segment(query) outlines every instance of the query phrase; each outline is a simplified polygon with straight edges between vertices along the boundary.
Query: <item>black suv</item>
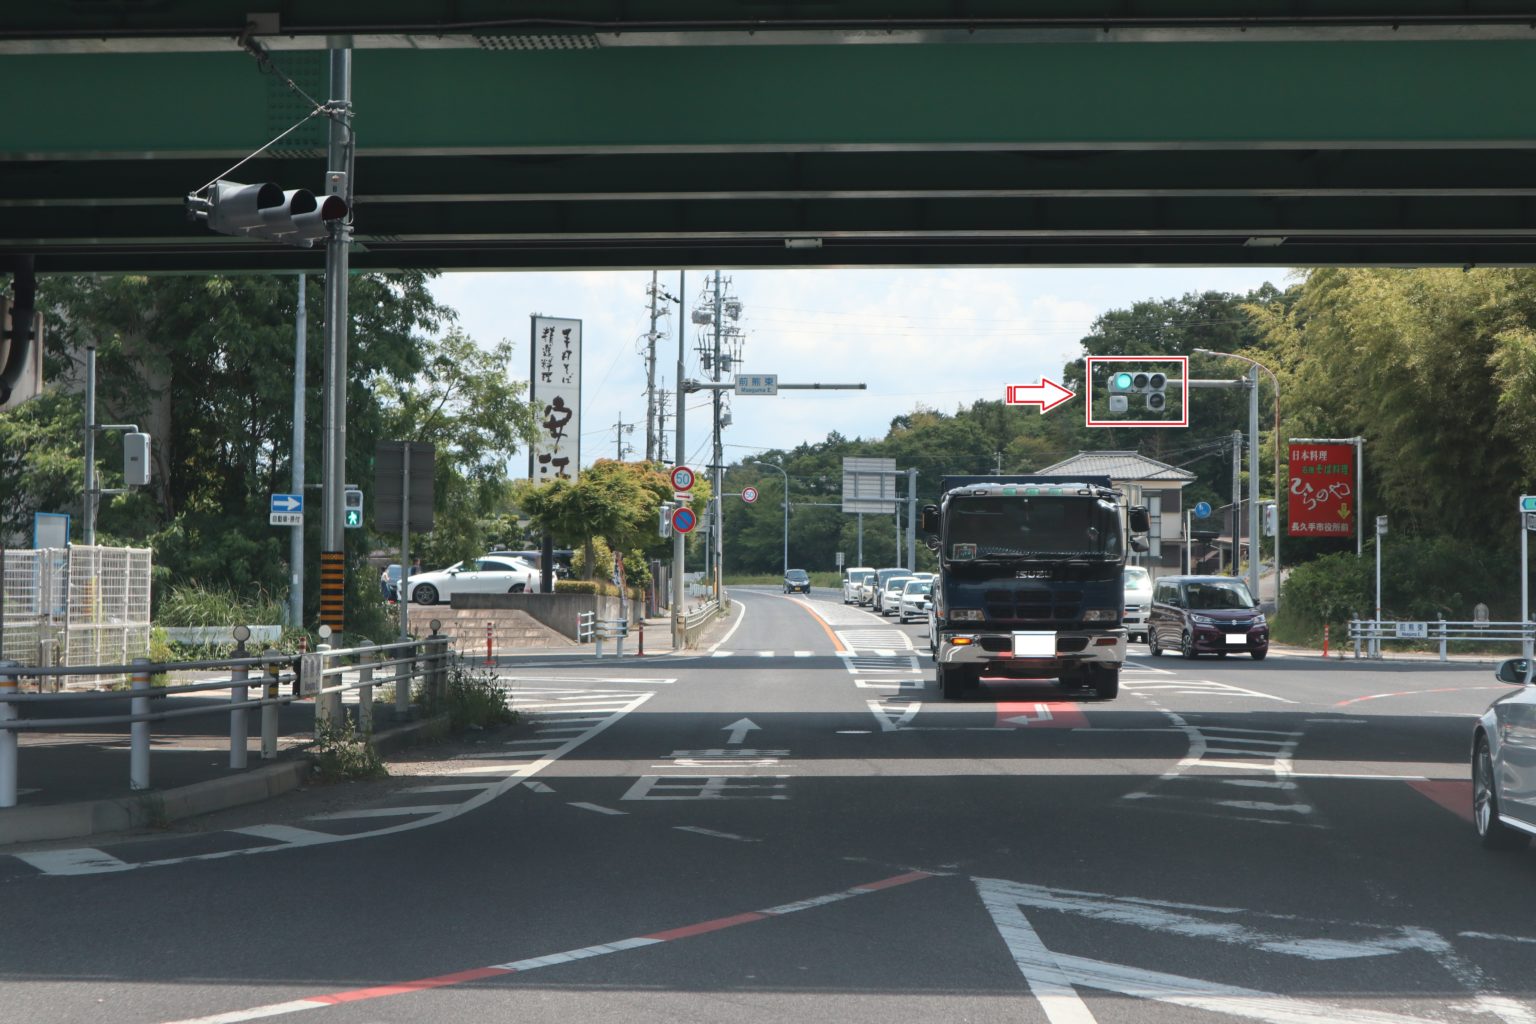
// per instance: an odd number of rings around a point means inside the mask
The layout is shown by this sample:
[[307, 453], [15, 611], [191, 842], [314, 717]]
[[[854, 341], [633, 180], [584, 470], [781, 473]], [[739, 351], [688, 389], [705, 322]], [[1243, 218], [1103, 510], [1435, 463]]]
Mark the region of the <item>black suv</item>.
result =
[[789, 569], [784, 576], [784, 594], [799, 592], [809, 595], [811, 591], [811, 582], [807, 572], [800, 569]]

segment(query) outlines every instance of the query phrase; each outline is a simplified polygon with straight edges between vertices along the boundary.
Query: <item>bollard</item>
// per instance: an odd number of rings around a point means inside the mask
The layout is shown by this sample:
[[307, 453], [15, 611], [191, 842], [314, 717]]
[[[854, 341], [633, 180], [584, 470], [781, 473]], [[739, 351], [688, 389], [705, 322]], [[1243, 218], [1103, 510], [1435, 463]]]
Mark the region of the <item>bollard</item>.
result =
[[1329, 623], [1324, 623], [1324, 632], [1322, 652], [1322, 657], [1327, 658], [1329, 649]]
[[[147, 719], [132, 721], [130, 728], [131, 741], [130, 756], [130, 788], [135, 791], [150, 789], [150, 724]], [[137, 719], [150, 713], [150, 698], [147, 693], [151, 685], [147, 659], [137, 658], [132, 661], [131, 688], [135, 694], [144, 694], [131, 698], [131, 714]]]
[[18, 796], [18, 737], [14, 730], [4, 727], [5, 723], [12, 721], [19, 717], [17, 706], [8, 699], [16, 694], [18, 681], [15, 671], [20, 666], [13, 661], [0, 662], [0, 808], [16, 807]]
[[1351, 630], [1354, 640], [1354, 657], [1358, 660], [1361, 656], [1361, 634], [1363, 630], [1360, 626], [1359, 620], [1351, 619]]
[[644, 656], [644, 627], [645, 623], [643, 617], [638, 624], [638, 648], [636, 654], [637, 657]]
[[[376, 659], [376, 653], [370, 650], [364, 650], [360, 656], [359, 687], [358, 731], [366, 735], [371, 734], [373, 719], [372, 715], [373, 699], [373, 663]], [[359, 646], [367, 648], [373, 646], [370, 641], [363, 641]]]
[[412, 665], [412, 649], [396, 649], [394, 656], [397, 661], [395, 672], [395, 704], [394, 713], [396, 720], [403, 721], [409, 718], [410, 683], [413, 672]]
[[622, 658], [624, 641], [627, 634], [627, 619], [619, 619], [616, 632], [616, 657]]
[[484, 665], [488, 667], [494, 665], [493, 654], [493, 623], [488, 621], [486, 624], [486, 633], [485, 637], [486, 645], [486, 655]]
[[1443, 613], [1438, 614], [1440, 636], [1439, 655], [1439, 659], [1442, 663], [1448, 661], [1446, 625]]
[[605, 627], [599, 623], [594, 627], [595, 651], [595, 656], [600, 659], [603, 657], [603, 641], [605, 633]]
[[264, 698], [262, 709], [261, 758], [266, 759], [276, 758], [279, 719], [278, 692], [281, 664], [279, 660], [281, 656], [279, 652], [269, 648], [263, 652], [262, 656], [266, 663], [263, 670], [265, 675]]
[[[248, 709], [240, 706], [248, 699], [248, 688], [246, 684], [249, 674], [247, 665], [232, 669], [231, 676], [230, 749], [229, 764], [230, 769], [244, 769], [247, 765], [248, 729]], [[246, 642], [250, 635], [248, 627], [241, 625], [232, 630], [236, 644], [233, 657], [239, 659], [247, 658]]]

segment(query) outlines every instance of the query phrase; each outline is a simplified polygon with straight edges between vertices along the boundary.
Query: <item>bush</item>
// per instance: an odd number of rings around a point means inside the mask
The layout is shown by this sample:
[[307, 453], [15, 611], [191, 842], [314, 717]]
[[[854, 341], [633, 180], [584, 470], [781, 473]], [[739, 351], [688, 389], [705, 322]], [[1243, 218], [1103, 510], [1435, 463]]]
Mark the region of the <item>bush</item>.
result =
[[320, 727], [314, 748], [314, 772], [321, 781], [330, 782], [381, 777], [388, 774], [366, 731], [360, 735], [349, 717]]
[[591, 594], [615, 597], [619, 596], [619, 588], [606, 581], [596, 580], [556, 580], [555, 585], [555, 593]]
[[157, 615], [157, 624], [165, 626], [188, 627], [231, 627], [236, 625], [275, 624], [285, 621], [282, 602], [259, 587], [245, 597], [227, 589], [193, 584], [182, 584], [175, 587], [160, 600]]
[[449, 716], [450, 728], [455, 732], [473, 728], [481, 729], [510, 724], [516, 720], [516, 713], [507, 706], [507, 695], [494, 671], [476, 668], [460, 660], [449, 669], [446, 690], [445, 710]]

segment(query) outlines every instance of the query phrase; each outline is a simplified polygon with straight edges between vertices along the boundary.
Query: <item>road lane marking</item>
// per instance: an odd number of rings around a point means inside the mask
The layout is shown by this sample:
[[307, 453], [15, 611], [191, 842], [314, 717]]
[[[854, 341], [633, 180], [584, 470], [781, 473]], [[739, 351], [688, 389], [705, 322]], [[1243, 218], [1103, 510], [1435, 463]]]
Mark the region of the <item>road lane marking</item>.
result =
[[745, 605], [739, 601], [733, 603], [738, 612], [736, 621], [731, 627], [713, 646], [708, 649], [708, 653], [712, 653], [726, 644], [740, 627], [745, 620]]
[[314, 821], [363, 819], [398, 816], [438, 814], [452, 809], [457, 805], [419, 805], [388, 808], [377, 808], [337, 811], [311, 815], [304, 819]]
[[693, 772], [687, 775], [647, 775], [639, 777], [621, 799], [625, 800], [646, 801], [752, 799], [787, 800], [788, 775], [776, 774], [750, 775]]
[[603, 814], [616, 816], [621, 815], [627, 815], [628, 812], [586, 802], [569, 802], [570, 806]]
[[1468, 822], [1472, 822], [1472, 785], [1470, 780], [1424, 780], [1409, 781], [1410, 787], [1421, 795]]
[[716, 838], [720, 838], [735, 841], [753, 843], [762, 841], [757, 839], [695, 826], [673, 826], [674, 830], [682, 831]]
[[1000, 727], [1063, 728], [1073, 729], [1087, 728], [1089, 724], [1085, 714], [1076, 704], [1060, 701], [1047, 702], [999, 702], [996, 706], [996, 725]]
[[1440, 693], [1453, 693], [1476, 690], [1508, 690], [1512, 688], [1508, 685], [1485, 686], [1452, 687], [1391, 692], [1368, 695], [1336, 702], [1332, 707], [1343, 707], [1365, 702], [1394, 697]]
[[586, 947], [395, 984], [353, 989], [217, 1014], [171, 1021], [165, 1024], [238, 1024], [336, 1005], [401, 995], [519, 973], [702, 935], [738, 926], [772, 919], [923, 880], [935, 876], [926, 871], [912, 871], [902, 874], [796, 902]]
[[100, 850], [92, 848], [75, 848], [69, 849], [19, 853], [11, 855], [42, 872], [51, 875], [79, 875], [129, 870], [134, 866]]

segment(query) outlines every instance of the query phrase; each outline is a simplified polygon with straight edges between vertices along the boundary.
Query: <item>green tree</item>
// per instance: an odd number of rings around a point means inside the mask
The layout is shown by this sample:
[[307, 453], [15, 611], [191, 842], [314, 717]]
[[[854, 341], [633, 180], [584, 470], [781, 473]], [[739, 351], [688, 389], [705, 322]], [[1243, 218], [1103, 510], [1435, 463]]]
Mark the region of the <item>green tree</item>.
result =
[[[576, 481], [556, 480], [526, 489], [520, 499], [522, 509], [542, 531], [583, 545], [582, 578], [593, 579], [596, 559], [595, 540], [601, 537], [608, 547], [624, 551], [645, 548], [656, 535], [660, 503], [672, 496], [669, 479], [653, 464], [600, 460], [583, 469]], [[695, 504], [702, 509], [709, 498], [707, 483], [695, 483]]]

